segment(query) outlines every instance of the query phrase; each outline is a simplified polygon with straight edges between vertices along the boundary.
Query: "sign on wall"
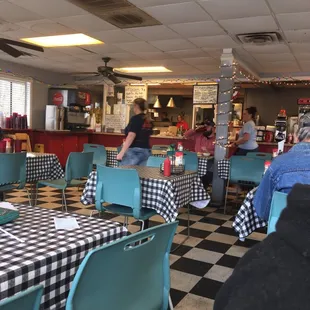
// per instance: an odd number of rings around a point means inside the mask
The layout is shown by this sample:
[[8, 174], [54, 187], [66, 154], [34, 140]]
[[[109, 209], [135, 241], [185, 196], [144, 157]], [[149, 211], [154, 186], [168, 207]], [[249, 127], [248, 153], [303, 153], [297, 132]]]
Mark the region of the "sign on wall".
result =
[[204, 85], [198, 86], [200, 85], [195, 85], [193, 91], [193, 104], [215, 104], [217, 103], [218, 93], [218, 85]]
[[125, 89], [125, 103], [131, 105], [136, 98], [145, 98], [143, 99], [147, 100], [147, 87], [146, 85], [142, 85], [140, 86], [126, 86]]

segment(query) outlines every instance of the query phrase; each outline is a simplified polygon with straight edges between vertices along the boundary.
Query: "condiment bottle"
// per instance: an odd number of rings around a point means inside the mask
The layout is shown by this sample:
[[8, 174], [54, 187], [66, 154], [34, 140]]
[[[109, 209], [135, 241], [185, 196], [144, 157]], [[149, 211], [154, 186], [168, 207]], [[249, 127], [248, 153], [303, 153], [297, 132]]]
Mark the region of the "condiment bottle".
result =
[[164, 176], [169, 177], [171, 174], [171, 163], [169, 158], [167, 157], [164, 162]]
[[271, 161], [265, 161], [264, 168], [264, 175], [270, 166], [271, 164]]
[[179, 152], [183, 152], [183, 146], [181, 142], [178, 142], [177, 148]]

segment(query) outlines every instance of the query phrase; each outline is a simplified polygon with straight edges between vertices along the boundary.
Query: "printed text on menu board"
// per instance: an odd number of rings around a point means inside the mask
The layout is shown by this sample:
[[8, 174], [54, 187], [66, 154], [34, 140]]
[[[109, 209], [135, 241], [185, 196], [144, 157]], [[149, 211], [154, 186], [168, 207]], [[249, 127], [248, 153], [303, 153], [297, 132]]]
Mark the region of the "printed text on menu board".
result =
[[218, 85], [206, 85], [202, 86], [196, 85], [194, 86], [193, 97], [193, 104], [215, 104], [217, 103], [218, 89]]
[[126, 104], [133, 104], [133, 101], [137, 98], [142, 98], [147, 99], [147, 86], [143, 86], [126, 86], [125, 89], [125, 100]]

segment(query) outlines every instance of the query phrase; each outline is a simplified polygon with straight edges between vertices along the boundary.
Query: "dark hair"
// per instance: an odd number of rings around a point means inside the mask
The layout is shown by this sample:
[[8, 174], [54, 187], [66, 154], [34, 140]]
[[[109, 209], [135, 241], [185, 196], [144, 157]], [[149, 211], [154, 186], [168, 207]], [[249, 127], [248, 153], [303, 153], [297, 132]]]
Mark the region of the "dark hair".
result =
[[249, 114], [251, 115], [252, 119], [254, 119], [256, 115], [257, 111], [257, 108], [255, 107], [250, 107], [245, 109], [248, 113]]
[[132, 102], [137, 105], [138, 105], [139, 108], [143, 113], [146, 109], [146, 100], [142, 98], [137, 98]]

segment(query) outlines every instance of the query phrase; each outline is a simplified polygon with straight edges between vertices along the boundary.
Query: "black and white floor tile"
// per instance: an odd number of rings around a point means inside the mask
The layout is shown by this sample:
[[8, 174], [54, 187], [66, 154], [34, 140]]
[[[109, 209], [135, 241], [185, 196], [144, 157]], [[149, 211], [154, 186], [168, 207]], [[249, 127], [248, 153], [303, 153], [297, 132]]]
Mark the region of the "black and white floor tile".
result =
[[[190, 213], [190, 233], [191, 237], [170, 256], [171, 268], [171, 295], [176, 310], [209, 310], [213, 309], [214, 300], [218, 291], [226, 280], [231, 274], [238, 261], [247, 251], [251, 247], [265, 238], [266, 234], [265, 228], [252, 234], [245, 242], [240, 242], [231, 226], [234, 217], [233, 212], [231, 215], [223, 214], [223, 209], [214, 208], [210, 206], [201, 210], [193, 208]], [[37, 205], [50, 209], [61, 210], [61, 194], [57, 190], [46, 187], [39, 190]], [[66, 192], [67, 203], [69, 212], [75, 212], [80, 214], [89, 215], [94, 208], [94, 205], [86, 206], [80, 203], [80, 198], [82, 191], [75, 188], [69, 188]], [[183, 241], [187, 234], [187, 209], [181, 209], [180, 214], [178, 218], [179, 224], [174, 240], [173, 248]], [[6, 200], [11, 202], [28, 204], [27, 195], [24, 191], [16, 191], [6, 194]], [[133, 219], [129, 219], [129, 231], [133, 233], [139, 230], [139, 223]], [[103, 218], [110, 219], [116, 221], [123, 222], [124, 218], [110, 213], [103, 213]], [[160, 216], [153, 216], [150, 221], [150, 227], [165, 222]]]

